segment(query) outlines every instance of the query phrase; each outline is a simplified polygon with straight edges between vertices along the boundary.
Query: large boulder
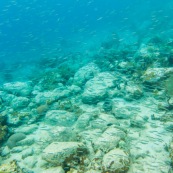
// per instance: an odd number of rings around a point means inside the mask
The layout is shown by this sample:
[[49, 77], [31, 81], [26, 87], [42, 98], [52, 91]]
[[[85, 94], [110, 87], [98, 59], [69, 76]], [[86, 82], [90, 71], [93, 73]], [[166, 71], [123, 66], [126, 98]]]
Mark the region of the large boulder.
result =
[[87, 82], [85, 86], [84, 93], [82, 95], [82, 99], [83, 103], [90, 104], [95, 104], [99, 102], [100, 101], [104, 100], [107, 96], [107, 92], [109, 89], [114, 87], [115, 83], [114, 84], [115, 77], [111, 74], [108, 72], [102, 72], [92, 79]]

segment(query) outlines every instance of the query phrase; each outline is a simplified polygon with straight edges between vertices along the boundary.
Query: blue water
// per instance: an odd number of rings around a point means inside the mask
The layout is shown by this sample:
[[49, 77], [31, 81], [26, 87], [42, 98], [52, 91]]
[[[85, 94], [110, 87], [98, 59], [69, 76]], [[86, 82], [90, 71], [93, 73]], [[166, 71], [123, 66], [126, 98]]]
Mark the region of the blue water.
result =
[[98, 48], [101, 42], [111, 37], [114, 33], [118, 33], [120, 39], [128, 43], [136, 42], [139, 39], [158, 34], [164, 37], [172, 37], [171, 33], [173, 24], [171, 20], [173, 16], [172, 9], [173, 11], [173, 4], [171, 0], [121, 0], [108, 0], [106, 1], [100, 0], [32, 0], [34, 1], [27, 0], [1, 0], [0, 5], [0, 61], [1, 71], [5, 68], [9, 69], [9, 65], [17, 62], [19, 66], [26, 66], [31, 63], [31, 62], [47, 56], [57, 56], [61, 57], [60, 54], [70, 52], [87, 52], [91, 47]]

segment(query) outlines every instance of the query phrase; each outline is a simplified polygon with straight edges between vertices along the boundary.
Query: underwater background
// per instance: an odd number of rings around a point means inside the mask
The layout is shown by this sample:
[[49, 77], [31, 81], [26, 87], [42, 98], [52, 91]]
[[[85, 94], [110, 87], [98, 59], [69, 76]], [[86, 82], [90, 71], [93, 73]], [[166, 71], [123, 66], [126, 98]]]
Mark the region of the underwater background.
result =
[[[5, 63], [14, 64], [21, 67], [32, 62], [45, 57], [53, 57], [57, 56], [60, 60], [62, 54], [81, 52], [85, 53], [91, 49], [99, 49], [99, 45], [106, 40], [115, 39], [116, 35], [119, 35], [119, 40], [128, 44], [134, 44], [139, 42], [142, 38], [151, 37], [159, 34], [160, 37], [168, 37], [172, 36], [172, 25], [171, 20], [173, 16], [172, 11], [172, 2], [168, 0], [164, 1], [149, 0], [145, 1], [141, 0], [140, 2], [136, 0], [128, 1], [129, 0], [115, 1], [110, 0], [103, 2], [92, 0], [91, 1], [85, 0], [82, 1], [78, 0], [58, 1], [54, 0], [48, 1], [45, 0], [41, 1], [38, 0], [32, 1], [23, 0], [23, 1], [2, 0], [0, 8], [1, 13], [0, 14], [0, 41], [1, 71], [6, 70], [8, 74], [14, 67], [6, 67]], [[29, 66], [27, 71], [30, 71]]]
[[5, 173], [104, 173], [173, 173], [173, 142], [172, 138], [173, 126], [173, 0], [167, 0], [54, 0], [1, 0], [0, 5], [0, 172]]

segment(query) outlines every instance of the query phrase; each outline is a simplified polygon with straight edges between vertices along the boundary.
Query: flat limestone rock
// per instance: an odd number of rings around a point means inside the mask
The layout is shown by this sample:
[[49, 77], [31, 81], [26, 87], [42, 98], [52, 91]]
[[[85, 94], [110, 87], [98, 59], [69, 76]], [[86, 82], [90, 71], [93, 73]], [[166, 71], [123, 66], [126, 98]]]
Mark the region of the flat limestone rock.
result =
[[68, 158], [71, 158], [71, 156], [76, 155], [77, 155], [78, 150], [79, 151], [83, 151], [84, 146], [83, 143], [73, 142], [53, 142], [44, 149], [43, 152], [42, 158], [48, 162], [53, 164], [60, 165]]

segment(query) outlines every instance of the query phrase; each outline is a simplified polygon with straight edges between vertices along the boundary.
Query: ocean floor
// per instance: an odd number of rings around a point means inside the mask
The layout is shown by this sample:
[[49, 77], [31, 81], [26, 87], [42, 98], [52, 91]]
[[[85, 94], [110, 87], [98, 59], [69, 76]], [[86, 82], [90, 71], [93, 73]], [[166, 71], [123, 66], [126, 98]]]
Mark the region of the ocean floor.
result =
[[[42, 72], [33, 74], [27, 81], [19, 81], [7, 82], [2, 85], [0, 89], [0, 106], [1, 110], [0, 119], [0, 140], [1, 144], [0, 153], [0, 172], [5, 173], [19, 172], [24, 173], [122, 173], [168, 173], [172, 172], [173, 153], [173, 143], [172, 139], [173, 125], [173, 77], [172, 56], [168, 56], [166, 52], [173, 52], [173, 45], [170, 41], [163, 43], [155, 42], [156, 39], [150, 39], [136, 48], [128, 47], [122, 47], [111, 41], [103, 43], [99, 51], [93, 55], [86, 61], [84, 57], [77, 55], [78, 59], [72, 62], [73, 56], [57, 66], [54, 58], [53, 63], [48, 58], [49, 67], [43, 69], [38, 65]], [[42, 64], [46, 64], [46, 58]], [[119, 48], [117, 52], [117, 45]]]

